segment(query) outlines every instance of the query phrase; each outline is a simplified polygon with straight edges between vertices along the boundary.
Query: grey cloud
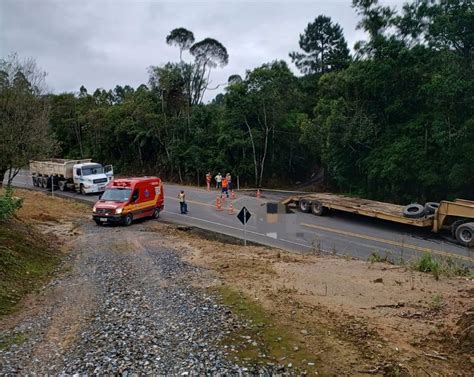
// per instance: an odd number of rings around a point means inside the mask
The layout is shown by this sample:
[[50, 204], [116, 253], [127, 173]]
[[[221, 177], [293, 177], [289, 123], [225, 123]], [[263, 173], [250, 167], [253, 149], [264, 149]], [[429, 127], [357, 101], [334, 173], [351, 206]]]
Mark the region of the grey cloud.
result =
[[[2, 0], [0, 4], [0, 56], [4, 57], [15, 50], [22, 57], [34, 57], [41, 68], [48, 72], [48, 84], [55, 92], [76, 91], [83, 84], [91, 91], [98, 87], [111, 88], [118, 84], [136, 86], [147, 82], [147, 66], [178, 60], [178, 51], [165, 43], [165, 37], [174, 27], [185, 27], [193, 31], [197, 40], [207, 37], [216, 38], [227, 47], [230, 57], [228, 66], [214, 71], [212, 77], [213, 84], [224, 83], [231, 74], [245, 75], [246, 70], [276, 59], [289, 60], [288, 53], [298, 48], [299, 35], [310, 21], [320, 14], [326, 14], [342, 26], [350, 46], [365, 35], [360, 31], [356, 31], [357, 17], [349, 0], [321, 1], [210, 1], [206, 2], [190, 1], [163, 2], [159, 1], [74, 1], [44, 0], [31, 1], [19, 0]], [[403, 1], [384, 1], [399, 8]], [[212, 99], [216, 91], [207, 94], [207, 99]]]

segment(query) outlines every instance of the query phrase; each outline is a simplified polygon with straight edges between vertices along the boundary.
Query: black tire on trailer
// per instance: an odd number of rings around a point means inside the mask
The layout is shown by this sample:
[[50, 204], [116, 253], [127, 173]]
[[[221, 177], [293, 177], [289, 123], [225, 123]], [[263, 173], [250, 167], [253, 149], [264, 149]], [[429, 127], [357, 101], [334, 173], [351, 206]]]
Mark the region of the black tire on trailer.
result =
[[458, 226], [455, 231], [456, 240], [463, 246], [472, 247], [474, 246], [474, 222], [469, 222], [471, 223], [465, 223]]
[[131, 213], [130, 213], [126, 215], [123, 220], [124, 225], [127, 226], [131, 225], [133, 221], [133, 217]]
[[48, 183], [48, 178], [43, 176], [42, 178], [41, 176], [41, 187], [45, 189], [47, 189]]
[[62, 180], [61, 179], [58, 183], [59, 190], [64, 192], [65, 190], [66, 192], [66, 181]]
[[425, 205], [424, 210], [425, 208], [425, 212], [428, 216], [430, 214], [434, 214], [439, 207], [440, 205], [440, 203], [436, 202], [427, 202]]
[[300, 211], [305, 213], [309, 213], [311, 209], [311, 202], [305, 199], [301, 199], [299, 202], [299, 207]]
[[37, 177], [33, 176], [32, 179], [34, 188], [35, 187], [37, 187], [38, 186]]
[[154, 212], [153, 212], [152, 216], [154, 219], [158, 219], [160, 216], [160, 210], [159, 208], [155, 208]]
[[425, 215], [425, 211], [424, 206], [421, 205], [416, 203], [415, 203], [407, 205], [403, 209], [403, 215], [408, 218], [412, 218], [416, 219], [417, 218], [421, 218]]
[[456, 230], [460, 225], [471, 222], [473, 220], [469, 219], [462, 219], [455, 221], [450, 225], [450, 229], [452, 237], [455, 238], [456, 238]]
[[324, 207], [320, 201], [316, 200], [311, 203], [311, 211], [314, 215], [319, 216], [323, 216], [326, 212], [326, 207]]

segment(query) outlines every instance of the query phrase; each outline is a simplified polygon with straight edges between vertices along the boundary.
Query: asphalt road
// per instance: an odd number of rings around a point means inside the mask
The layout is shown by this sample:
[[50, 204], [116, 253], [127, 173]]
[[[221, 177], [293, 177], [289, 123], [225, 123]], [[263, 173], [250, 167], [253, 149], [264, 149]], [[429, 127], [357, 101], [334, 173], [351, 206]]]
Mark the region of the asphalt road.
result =
[[[451, 257], [470, 268], [474, 267], [474, 250], [455, 244], [449, 234], [432, 234], [429, 229], [420, 229], [410, 226], [341, 212], [337, 212], [330, 216], [318, 217], [311, 214], [302, 213], [295, 210], [293, 214], [279, 215], [277, 225], [266, 225], [264, 231], [257, 223], [262, 224], [268, 221], [266, 215], [257, 216], [257, 212], [264, 212], [266, 202], [275, 200], [279, 195], [263, 191], [260, 199], [256, 198], [253, 192], [237, 192], [235, 200], [224, 202], [222, 211], [217, 211], [215, 205], [217, 191], [208, 192], [204, 189], [173, 184], [165, 184], [165, 210], [161, 216], [162, 220], [201, 228], [239, 238], [245, 237], [243, 227], [236, 215], [244, 205], [252, 215], [247, 225], [245, 235], [247, 240], [296, 252], [321, 252], [367, 259], [374, 253], [378, 253], [382, 258], [386, 256], [395, 263], [406, 262], [421, 255], [426, 252], [430, 252], [439, 257]], [[18, 187], [33, 188], [29, 171], [20, 171], [13, 184]], [[71, 192], [63, 192], [55, 191], [54, 194], [92, 203], [98, 199], [97, 195], [84, 196]], [[178, 191], [185, 189], [189, 212], [186, 216], [179, 214]], [[228, 206], [232, 202], [235, 210], [233, 214], [229, 214]]]

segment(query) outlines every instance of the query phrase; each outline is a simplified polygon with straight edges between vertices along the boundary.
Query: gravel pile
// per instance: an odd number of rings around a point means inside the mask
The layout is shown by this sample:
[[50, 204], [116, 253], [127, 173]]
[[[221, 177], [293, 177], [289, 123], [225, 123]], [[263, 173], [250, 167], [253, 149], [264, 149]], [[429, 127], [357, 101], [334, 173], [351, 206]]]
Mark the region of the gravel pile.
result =
[[[219, 342], [232, 331], [241, 326], [231, 312], [203, 289], [194, 287], [189, 283], [203, 272], [181, 260], [177, 252], [159, 247], [150, 248], [138, 247], [133, 250], [122, 250], [113, 246], [118, 242], [110, 243], [98, 232], [96, 248], [83, 251], [79, 269], [83, 279], [93, 283], [96, 290], [96, 305], [89, 314], [87, 324], [81, 328], [73, 343], [60, 353], [51, 346], [47, 357], [31, 357], [39, 347], [52, 317], [51, 310], [25, 322], [13, 330], [0, 336], [11, 337], [13, 333], [29, 333], [28, 340], [19, 345], [14, 345], [0, 351], [0, 374], [31, 373], [68, 374], [119, 374], [126, 375], [138, 373], [185, 375], [218, 374], [247, 374], [249, 370], [233, 363], [232, 347], [223, 347]], [[270, 373], [262, 367], [252, 371], [262, 375]], [[126, 242], [126, 236], [120, 234], [119, 238]], [[111, 233], [111, 229], [104, 228], [103, 232]], [[52, 284], [67, 284], [64, 280]], [[115, 239], [120, 233], [114, 232]], [[74, 289], [73, 283], [69, 289]]]

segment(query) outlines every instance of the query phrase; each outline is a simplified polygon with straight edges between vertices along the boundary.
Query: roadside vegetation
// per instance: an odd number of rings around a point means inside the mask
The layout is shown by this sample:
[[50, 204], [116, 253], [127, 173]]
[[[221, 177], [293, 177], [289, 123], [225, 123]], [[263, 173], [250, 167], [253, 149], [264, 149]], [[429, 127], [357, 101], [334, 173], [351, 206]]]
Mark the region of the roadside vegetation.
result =
[[0, 315], [5, 315], [17, 309], [20, 302], [27, 294], [41, 287], [56, 271], [63, 255], [61, 248], [63, 240], [58, 238], [54, 232], [55, 226], [67, 228], [68, 224], [62, 225], [58, 222], [72, 218], [78, 214], [77, 208], [82, 205], [74, 203], [67, 203], [69, 211], [64, 212], [65, 200], [57, 198], [53, 200], [44, 194], [12, 189], [7, 188], [0, 191]]
[[[296, 76], [286, 60], [269, 61], [240, 75], [236, 72], [224, 83], [212, 82], [212, 71], [227, 65], [232, 58], [223, 44], [210, 36], [197, 36], [190, 30], [178, 27], [161, 40], [161, 47], [175, 46], [177, 59], [162, 65], [148, 67], [149, 81], [135, 88], [125, 84], [112, 89], [79, 87], [78, 92], [45, 95], [38, 84], [44, 77], [39, 70], [31, 77], [25, 74], [33, 62], [19, 63], [16, 57], [3, 61], [0, 67], [0, 107], [11, 106], [0, 123], [0, 150], [9, 152], [0, 154], [0, 175], [13, 166], [13, 174], [30, 159], [53, 153], [69, 158], [90, 157], [98, 161], [114, 164], [118, 171], [157, 174], [167, 179], [183, 182], [203, 183], [207, 171], [238, 175], [242, 186], [297, 186], [302, 183], [320, 185], [329, 190], [399, 203], [435, 201], [459, 197], [473, 200], [474, 113], [473, 16], [471, 0], [425, 0], [408, 2], [400, 9], [382, 5], [376, 0], [353, 0], [353, 7], [359, 18], [358, 28], [367, 34], [367, 40], [356, 43], [352, 54], [344, 36], [355, 30], [344, 31], [336, 21], [323, 15], [308, 15], [308, 26], [294, 40], [294, 51], [289, 52], [289, 58], [302, 73]], [[203, 100], [217, 87], [225, 90], [208, 103]]]
[[54, 269], [58, 261], [56, 253], [51, 249], [48, 241], [37, 232], [30, 228], [28, 224], [13, 217], [14, 213], [21, 207], [22, 199], [13, 197], [13, 189], [9, 187], [1, 192], [0, 201], [0, 315], [7, 314], [12, 311], [16, 304], [28, 293], [35, 289]]
[[230, 286], [220, 286], [216, 290], [225, 305], [235, 314], [245, 321], [246, 325], [242, 330], [231, 333], [224, 341], [224, 345], [242, 344], [242, 338], [247, 342], [234, 351], [236, 356], [241, 363], [250, 365], [255, 363], [281, 365], [290, 365], [295, 372], [309, 371], [315, 367], [315, 355], [306, 349], [306, 345], [301, 340], [301, 335], [289, 328], [278, 324], [259, 302]]
[[[432, 274], [437, 281], [442, 276], [448, 277], [463, 276], [467, 277], [472, 275], [469, 268], [455, 261], [455, 259], [450, 257], [436, 257], [432, 255], [432, 253], [427, 252], [419, 257], [408, 261], [400, 260], [399, 264], [415, 271]], [[377, 263], [395, 264], [395, 262], [386, 252], [383, 256], [379, 251], [374, 251], [368, 259], [368, 262], [372, 264]]]

